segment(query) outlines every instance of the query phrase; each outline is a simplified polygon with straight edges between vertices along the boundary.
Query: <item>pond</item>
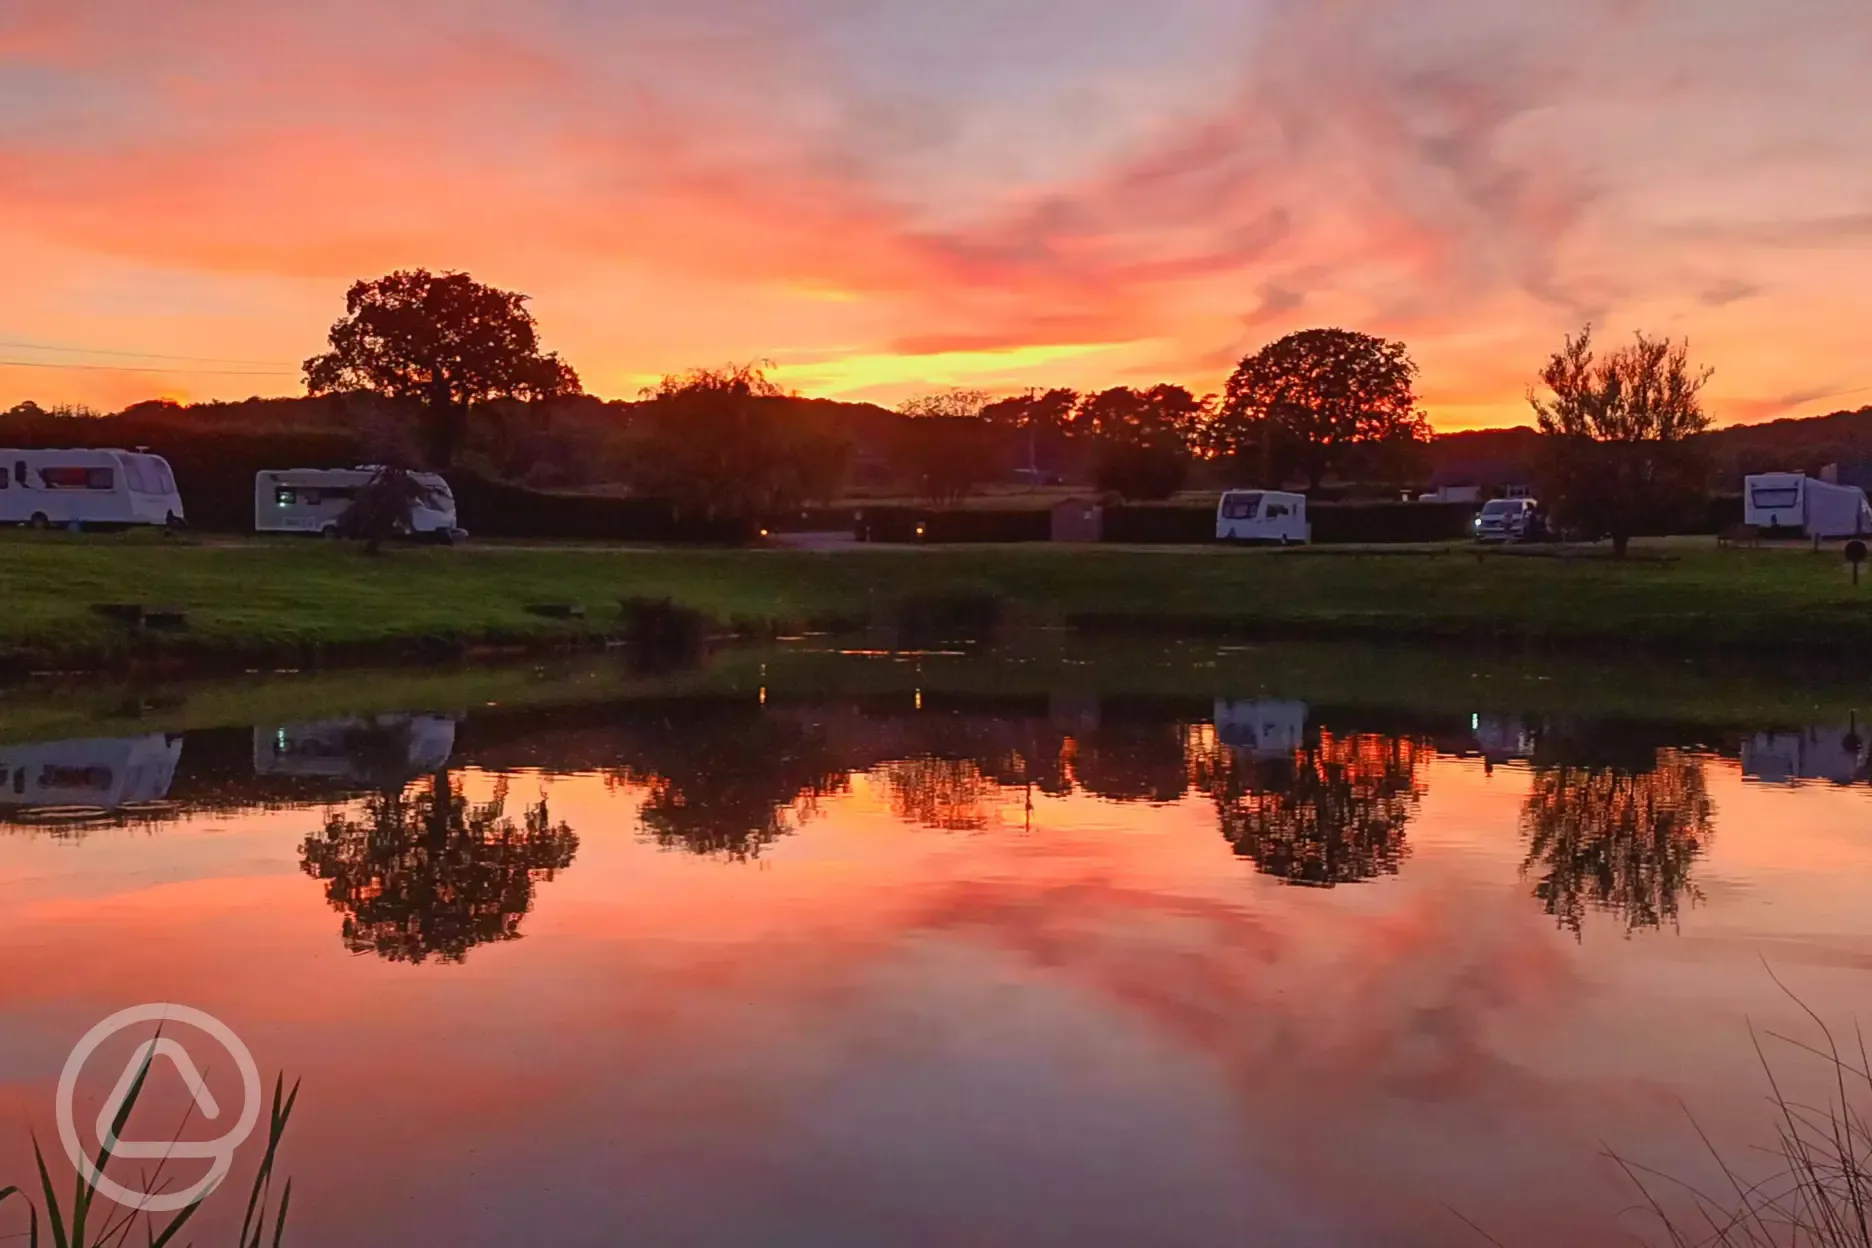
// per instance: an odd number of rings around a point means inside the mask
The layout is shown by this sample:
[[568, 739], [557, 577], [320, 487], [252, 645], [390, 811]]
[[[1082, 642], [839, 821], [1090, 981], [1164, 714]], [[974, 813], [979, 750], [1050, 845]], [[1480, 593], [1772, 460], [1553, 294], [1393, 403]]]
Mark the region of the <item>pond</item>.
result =
[[[88, 720], [61, 694], [1, 714], [0, 785], [0, 1187], [33, 1174], [29, 1129], [56, 1154], [55, 1089], [72, 1045], [108, 1014], [149, 1001], [188, 1004], [227, 1023], [264, 1074], [304, 1080], [281, 1160], [295, 1181], [289, 1244], [1484, 1244], [1572, 1245], [1663, 1236], [1608, 1153], [1714, 1189], [1720, 1180], [1699, 1133], [1747, 1170], [1774, 1136], [1762, 1053], [1790, 1089], [1825, 1098], [1825, 1066], [1787, 1041], [1819, 1038], [1803, 1004], [1845, 1035], [1872, 1011], [1872, 784], [1853, 692], [1788, 679], [1369, 651], [1174, 644], [1016, 654], [837, 652], [810, 641], [673, 676], [527, 674], [502, 698], [479, 677], [439, 678], [394, 710], [302, 677], [249, 681], [239, 696], [182, 689]], [[78, 1122], [94, 1119], [138, 1038], [108, 1041], [78, 1082]], [[213, 1136], [153, 1066], [146, 1135]], [[239, 1215], [254, 1157], [244, 1153], [199, 1238]], [[222, 1104], [242, 1097], [234, 1063], [201, 1063]], [[188, 727], [215, 698], [259, 721]]]

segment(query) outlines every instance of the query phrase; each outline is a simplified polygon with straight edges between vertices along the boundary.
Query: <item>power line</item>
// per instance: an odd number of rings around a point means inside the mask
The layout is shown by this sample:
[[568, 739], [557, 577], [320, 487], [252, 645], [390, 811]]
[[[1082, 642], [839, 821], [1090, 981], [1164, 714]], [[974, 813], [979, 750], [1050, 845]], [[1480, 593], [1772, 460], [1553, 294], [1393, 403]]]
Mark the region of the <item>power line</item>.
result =
[[51, 352], [63, 354], [84, 354], [128, 357], [132, 358], [251, 365], [290, 365], [293, 361], [245, 359], [221, 357], [202, 357], [164, 353], [156, 353], [126, 350], [83, 348], [21, 341], [0, 341], [0, 348]]
[[139, 373], [271, 377], [296, 376], [295, 372], [283, 370], [243, 370], [203, 369], [182, 365], [171, 367], [147, 367], [0, 359], [0, 367], [13, 367]]

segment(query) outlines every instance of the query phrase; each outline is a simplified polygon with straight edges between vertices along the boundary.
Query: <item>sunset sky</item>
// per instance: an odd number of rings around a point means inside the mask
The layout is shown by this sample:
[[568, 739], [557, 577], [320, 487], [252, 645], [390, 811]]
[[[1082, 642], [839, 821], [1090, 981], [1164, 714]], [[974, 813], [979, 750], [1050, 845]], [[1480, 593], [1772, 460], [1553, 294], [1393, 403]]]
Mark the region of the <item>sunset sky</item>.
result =
[[1754, 420], [1872, 404], [1872, 4], [1862, 0], [648, 0], [0, 0], [0, 409], [24, 398], [112, 407], [155, 395], [195, 399], [300, 393], [299, 362], [320, 348], [350, 280], [400, 267], [454, 268], [531, 295], [544, 335], [598, 395], [627, 398], [662, 371], [766, 356], [800, 392], [891, 402], [932, 387], [1182, 383], [1216, 391], [1239, 356], [1291, 330], [1332, 323], [1408, 341], [1423, 368], [1422, 395], [1439, 429], [1523, 422], [1527, 381], [1563, 333], [1589, 320], [1614, 335], [1641, 328], [1684, 336], [1718, 373], [1710, 394], [1719, 420]]

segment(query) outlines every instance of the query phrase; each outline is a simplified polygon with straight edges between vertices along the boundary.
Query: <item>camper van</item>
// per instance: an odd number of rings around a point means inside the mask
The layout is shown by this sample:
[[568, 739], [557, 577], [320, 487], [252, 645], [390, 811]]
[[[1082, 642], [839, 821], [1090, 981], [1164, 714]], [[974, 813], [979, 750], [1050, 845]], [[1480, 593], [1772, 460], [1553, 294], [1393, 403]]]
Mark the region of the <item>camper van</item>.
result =
[[108, 810], [165, 799], [172, 785], [182, 748], [181, 736], [153, 734], [134, 738], [72, 740], [0, 747], [0, 807]]
[[[298, 469], [266, 470], [255, 474], [255, 531], [259, 533], [297, 533], [336, 537], [340, 520], [353, 503], [359, 490], [368, 485], [379, 469], [365, 466], [351, 469]], [[431, 492], [426, 504], [411, 509], [412, 536], [447, 542], [467, 535], [457, 527], [456, 503], [449, 486], [439, 474], [414, 472], [410, 477]]]
[[1255, 542], [1285, 544], [1311, 542], [1311, 529], [1307, 517], [1306, 496], [1269, 490], [1229, 491], [1221, 497], [1217, 514], [1217, 539], [1223, 541]]
[[61, 527], [119, 528], [135, 526], [181, 526], [185, 512], [170, 466], [162, 457], [140, 451], [107, 449], [19, 450], [0, 450], [0, 522], [38, 528]]
[[1814, 538], [1831, 538], [1872, 534], [1872, 506], [1862, 488], [1834, 484], [1800, 473], [1782, 472], [1747, 476], [1744, 483], [1745, 523], [1761, 530], [1792, 529]]

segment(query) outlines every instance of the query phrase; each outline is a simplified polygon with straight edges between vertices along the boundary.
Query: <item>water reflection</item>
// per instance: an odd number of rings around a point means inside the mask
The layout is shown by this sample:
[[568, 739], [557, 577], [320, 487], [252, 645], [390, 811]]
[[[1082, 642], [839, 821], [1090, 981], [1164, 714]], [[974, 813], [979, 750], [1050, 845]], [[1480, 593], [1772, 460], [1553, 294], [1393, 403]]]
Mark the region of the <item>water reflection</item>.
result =
[[1865, 783], [1868, 747], [1855, 722], [1793, 731], [1705, 730], [1656, 724], [1489, 713], [1454, 715], [1310, 705], [1302, 701], [1103, 698], [1094, 693], [948, 695], [925, 691], [836, 698], [675, 697], [542, 710], [490, 710], [461, 719], [431, 714], [379, 715], [186, 734], [64, 741], [0, 747], [0, 821], [66, 833], [130, 822], [151, 827], [196, 813], [325, 805], [336, 810], [302, 848], [302, 864], [344, 916], [346, 945], [396, 960], [459, 959], [477, 944], [516, 937], [539, 882], [572, 864], [578, 838], [540, 803], [510, 814], [505, 784], [488, 803], [467, 799], [461, 773], [591, 772], [636, 806], [638, 829], [661, 848], [747, 862], [806, 826], [858, 776], [872, 776], [896, 820], [921, 829], [971, 833], [1032, 819], [1038, 801], [1081, 794], [1109, 803], [1202, 808], [1228, 847], [1261, 874], [1291, 885], [1334, 889], [1403, 873], [1437, 753], [1514, 769], [1521, 850], [1533, 900], [1563, 927], [1579, 934], [1592, 911], [1610, 914], [1629, 931], [1670, 925], [1701, 896], [1693, 876], [1715, 821], [1704, 772], [1709, 760], [1727, 754], [1750, 781]]
[[85, 823], [167, 798], [182, 756], [183, 737], [161, 733], [127, 738], [81, 739], [0, 747], [0, 810], [16, 820], [56, 825]]
[[662, 846], [745, 861], [813, 815], [817, 800], [848, 788], [848, 775], [818, 727], [791, 717], [768, 713], [754, 702], [671, 702], [651, 716], [633, 715], [619, 730], [619, 744], [628, 761], [609, 772], [614, 781], [648, 787], [640, 816], [643, 828]]
[[1660, 749], [1644, 770], [1594, 761], [1536, 763], [1523, 815], [1523, 828], [1529, 842], [1523, 873], [1536, 878], [1534, 897], [1565, 927], [1579, 934], [1588, 908], [1618, 915], [1629, 931], [1676, 922], [1683, 902], [1701, 898], [1690, 876], [1693, 865], [1710, 842], [1713, 812], [1702, 761], [1677, 749]]
[[518, 939], [520, 921], [532, 908], [536, 884], [571, 866], [579, 840], [567, 824], [552, 822], [545, 797], [525, 809], [518, 824], [506, 814], [509, 781], [500, 778], [489, 802], [471, 803], [448, 773], [438, 771], [427, 782], [370, 795], [357, 813], [332, 812], [323, 830], [308, 837], [301, 849], [303, 871], [324, 883], [327, 901], [345, 916], [341, 933], [346, 947], [357, 953], [374, 953], [393, 962], [461, 961], [476, 945]]
[[1294, 885], [1330, 888], [1396, 874], [1408, 853], [1404, 829], [1418, 811], [1425, 788], [1419, 774], [1433, 751], [1415, 738], [1374, 734], [1341, 734], [1322, 728], [1310, 734], [1298, 728], [1299, 712], [1289, 703], [1258, 717], [1262, 730], [1244, 736], [1236, 717], [1229, 736], [1250, 742], [1244, 747], [1214, 749], [1198, 770], [1215, 805], [1221, 833], [1238, 855], [1253, 862], [1259, 871]]
[[339, 780], [379, 789], [443, 769], [453, 753], [456, 725], [453, 719], [430, 715], [384, 715], [367, 718], [351, 718], [273, 727], [256, 727], [253, 732], [253, 767], [256, 776], [285, 776]]

